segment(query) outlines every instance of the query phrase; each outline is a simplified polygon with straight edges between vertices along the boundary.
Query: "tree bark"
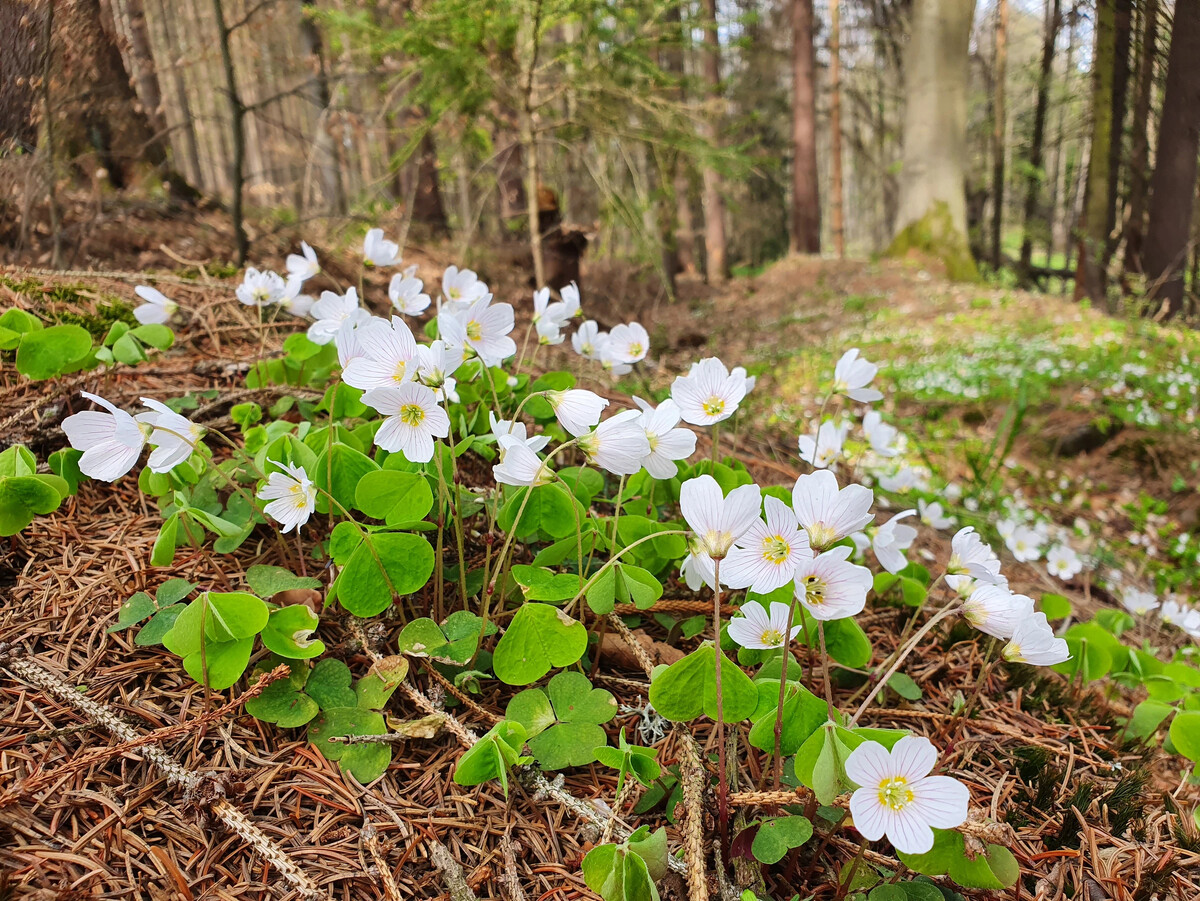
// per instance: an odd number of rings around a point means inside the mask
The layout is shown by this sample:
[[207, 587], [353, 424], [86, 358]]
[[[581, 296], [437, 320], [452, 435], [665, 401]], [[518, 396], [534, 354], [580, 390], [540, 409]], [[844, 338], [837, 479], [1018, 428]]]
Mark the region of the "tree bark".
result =
[[1094, 303], [1106, 302], [1107, 282], [1104, 257], [1108, 232], [1106, 228], [1110, 170], [1109, 161], [1112, 127], [1112, 107], [1115, 41], [1115, 0], [1097, 0], [1092, 75], [1092, 121], [1090, 149], [1082, 217], [1078, 229], [1078, 256], [1075, 293], [1076, 300], [1087, 297]]
[[529, 237], [534, 270], [535, 286], [539, 288], [545, 284], [545, 267], [541, 243], [542, 236], [539, 224], [539, 204], [538, 200], [540, 179], [539, 158], [535, 117], [537, 108], [536, 91], [537, 87], [536, 78], [542, 26], [542, 0], [532, 0], [531, 8], [523, 18], [522, 26], [523, 36], [521, 41], [523, 88], [520, 115], [520, 136], [525, 156], [526, 170], [525, 188]]
[[[1007, 58], [1007, 37], [1009, 13], [1008, 0], [997, 0], [997, 20], [995, 36], [994, 61], [993, 130], [993, 204], [991, 230], [991, 259], [993, 268], [999, 270], [1001, 263], [1001, 248], [1004, 202], [1005, 152], [1005, 127], [1006, 119], [1005, 98]], [[1043, 89], [1039, 83], [1039, 102], [1042, 97]], [[1039, 137], [1035, 123], [1035, 144]]]
[[1150, 177], [1149, 164], [1149, 132], [1150, 108], [1154, 82], [1158, 21], [1158, 0], [1145, 0], [1137, 91], [1135, 99], [1131, 129], [1132, 141], [1129, 193], [1129, 212], [1125, 232], [1124, 268], [1126, 272], [1141, 273], [1147, 197]]
[[[727, 275], [725, 220], [725, 208], [720, 173], [711, 165], [705, 165], [702, 170], [704, 194], [705, 240], [705, 272], [709, 283], [722, 283]], [[715, 147], [720, 141], [721, 106], [723, 101], [721, 85], [719, 37], [717, 27], [717, 0], [704, 0], [701, 5], [704, 29], [704, 76], [712, 108], [704, 119], [705, 135]]]
[[931, 253], [945, 263], [949, 277], [956, 280], [975, 280], [979, 275], [968, 245], [965, 182], [968, 153], [966, 135], [969, 70], [969, 45], [975, 0], [914, 0], [905, 59], [904, 86], [905, 100], [903, 154], [896, 231], [889, 253], [901, 256], [911, 248]]
[[1033, 223], [1038, 214], [1038, 208], [1044, 174], [1043, 170], [1045, 122], [1047, 114], [1054, 52], [1061, 15], [1061, 0], [1052, 0], [1047, 20], [1037, 90], [1033, 130], [1029, 150], [1023, 218], [1023, 237], [1020, 252], [1019, 275], [1023, 283], [1027, 283], [1032, 259], [1033, 235]]
[[230, 45], [231, 31], [224, 17], [223, 0], [212, 0], [212, 7], [216, 22], [226, 91], [231, 115], [232, 158], [230, 166], [231, 188], [232, 196], [230, 210], [231, 222], [235, 233], [236, 265], [240, 267], [245, 263], [249, 249], [249, 242], [245, 227], [243, 209], [244, 177], [244, 166], [246, 147], [244, 124], [245, 107], [238, 91], [235, 69]]
[[1156, 163], [1151, 183], [1151, 202], [1144, 260], [1152, 296], [1162, 301], [1162, 314], [1169, 318], [1183, 310], [1183, 273], [1187, 261], [1197, 177], [1197, 153], [1200, 148], [1200, 3], [1182, 2], [1176, 4], [1172, 33]]
[[306, 92], [315, 113], [315, 125], [312, 140], [312, 151], [317, 159], [315, 165], [319, 174], [322, 198], [325, 208], [338, 215], [344, 215], [346, 211], [345, 189], [334, 140], [329, 127], [328, 116], [332, 97], [329, 85], [328, 66], [323, 38], [313, 16], [317, 8], [312, 0], [304, 0], [301, 7], [300, 28], [301, 45], [309, 57], [313, 76]]
[[840, 0], [830, 0], [830, 142], [831, 183], [830, 188], [831, 227], [835, 250], [840, 260], [845, 257], [845, 230], [842, 149], [841, 98], [841, 45]]
[[1105, 223], [1107, 239], [1104, 262], [1106, 266], [1115, 249], [1117, 214], [1124, 141], [1124, 122], [1128, 105], [1127, 100], [1130, 69], [1129, 59], [1132, 40], [1132, 12], [1133, 0], [1115, 0], [1112, 112], [1112, 123], [1109, 148], [1109, 179]]
[[820, 253], [820, 214], [816, 148], [815, 99], [815, 58], [813, 40], [814, 20], [812, 0], [791, 0], [792, 29], [793, 121], [793, 153], [792, 250], [799, 253]]

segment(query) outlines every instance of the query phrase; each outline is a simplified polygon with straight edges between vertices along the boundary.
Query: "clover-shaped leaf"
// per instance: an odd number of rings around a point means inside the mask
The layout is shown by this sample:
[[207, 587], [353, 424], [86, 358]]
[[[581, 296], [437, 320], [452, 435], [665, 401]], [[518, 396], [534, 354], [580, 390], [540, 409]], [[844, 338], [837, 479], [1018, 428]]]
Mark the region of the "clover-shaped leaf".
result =
[[545, 689], [529, 689], [514, 696], [506, 711], [506, 718], [521, 724], [526, 730], [529, 747], [542, 769], [553, 770], [589, 764], [596, 759], [595, 748], [605, 742], [606, 736], [600, 725], [612, 719], [617, 709], [616, 700], [608, 691], [594, 688], [586, 676], [577, 672], [562, 672], [552, 678]]
[[269, 671], [282, 662], [289, 666], [289, 677], [270, 684], [259, 696], [246, 703], [246, 711], [261, 721], [276, 724], [283, 728], [293, 728], [305, 725], [319, 713], [319, 706], [304, 690], [310, 672], [307, 663], [288, 661], [274, 655], [256, 666], [253, 675]]
[[369, 517], [380, 520], [393, 527], [422, 520], [428, 515], [433, 506], [433, 496], [428, 479], [423, 473], [385, 470], [368, 472], [358, 481], [355, 491], [355, 506]]
[[618, 747], [598, 746], [593, 752], [597, 761], [608, 767], [618, 770], [618, 780], [615, 796], [620, 797], [627, 774], [632, 773], [639, 782], [648, 787], [660, 776], [662, 770], [655, 759], [658, 753], [657, 749], [630, 744], [626, 741], [624, 727], [619, 732]]
[[567, 573], [555, 573], [541, 566], [517, 564], [511, 567], [511, 573], [515, 581], [521, 586], [524, 597], [528, 600], [558, 602], [571, 599], [577, 594], [582, 584], [578, 575]]
[[493, 659], [493, 669], [498, 678], [510, 685], [527, 685], [541, 678], [552, 668], [569, 666], [581, 658], [587, 646], [587, 631], [583, 625], [555, 607], [538, 603], [525, 603], [517, 612], [495, 648]]
[[374, 742], [354, 744], [333, 741], [329, 739], [350, 736], [382, 735], [387, 731], [383, 716], [378, 712], [354, 706], [323, 709], [309, 724], [308, 739], [328, 759], [338, 761], [341, 768], [364, 784], [372, 781], [383, 774], [391, 760], [392, 748], [388, 743]]
[[110, 634], [126, 629], [146, 619], [155, 613], [157, 609], [154, 599], [144, 592], [139, 591], [132, 595], [119, 607], [117, 623], [105, 630]]
[[311, 637], [319, 624], [319, 618], [311, 609], [304, 605], [289, 605], [273, 611], [261, 633], [262, 642], [270, 650], [282, 657], [293, 659], [305, 659], [318, 656], [325, 651], [325, 643]]
[[[798, 683], [789, 683], [783, 709], [782, 728], [780, 738], [780, 753], [784, 756], [795, 754], [803, 744], [827, 719], [827, 704]], [[763, 680], [759, 683], [760, 694], [765, 690], [768, 697], [769, 710], [756, 720], [749, 733], [749, 741], [752, 746], [768, 752], [773, 751], [775, 740], [775, 725], [777, 720], [779, 679]]]
[[493, 779], [499, 779], [506, 796], [508, 785], [508, 771], [512, 766], [527, 762], [531, 759], [520, 755], [520, 749], [526, 743], [525, 729], [518, 723], [505, 720], [497, 724], [464, 753], [456, 766], [453, 778], [458, 785], [478, 785]]
[[382, 658], [374, 662], [367, 674], [360, 678], [355, 685], [355, 693], [358, 706], [365, 709], [382, 709], [398, 686], [407, 676], [409, 669], [409, 662], [403, 657], [397, 655]]
[[343, 608], [356, 616], [365, 617], [376, 615], [392, 604], [393, 596], [411, 594], [425, 586], [434, 570], [434, 553], [429, 541], [419, 535], [397, 532], [379, 532], [363, 538], [350, 556], [335, 584], [336, 595]]
[[[689, 721], [703, 714], [715, 720], [717, 711], [715, 676], [716, 659], [713, 644], [705, 643], [690, 654], [667, 667], [656, 670], [652, 680], [649, 696], [650, 704], [666, 719], [677, 722]], [[754, 713], [758, 705], [758, 689], [741, 668], [721, 654], [723, 718], [728, 723], [743, 721]]]
[[813, 833], [812, 823], [804, 816], [785, 816], [767, 819], [761, 822], [752, 842], [752, 854], [759, 863], [774, 864], [781, 860], [789, 851], [802, 845], [810, 839]]
[[246, 574], [247, 583], [254, 593], [263, 598], [270, 598], [281, 592], [299, 589], [316, 589], [321, 587], [321, 583], [317, 578], [297, 576], [284, 567], [264, 565], [256, 565], [249, 568]]
[[948, 875], [955, 882], [967, 888], [1000, 890], [1012, 886], [1019, 877], [1019, 865], [1010, 851], [1002, 846], [989, 843], [982, 854], [967, 854], [963, 834], [953, 830], [934, 829], [934, 846], [928, 853], [916, 855], [897, 853], [902, 862], [916, 872], [929, 876]]
[[332, 658], [324, 658], [315, 665], [307, 680], [306, 691], [319, 705], [322, 710], [345, 707], [353, 707], [357, 705], [357, 696], [351, 687], [352, 679], [351, 673], [345, 662]]

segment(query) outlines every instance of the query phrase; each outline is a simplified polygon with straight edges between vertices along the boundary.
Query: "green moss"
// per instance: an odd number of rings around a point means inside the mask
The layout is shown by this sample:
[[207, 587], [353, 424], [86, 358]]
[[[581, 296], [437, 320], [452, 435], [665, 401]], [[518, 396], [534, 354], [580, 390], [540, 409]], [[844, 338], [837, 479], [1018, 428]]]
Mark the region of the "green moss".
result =
[[131, 305], [115, 298], [111, 300], [95, 302], [87, 298], [79, 298], [90, 304], [94, 304], [94, 312], [88, 313], [60, 312], [49, 317], [52, 322], [58, 324], [73, 324], [83, 326], [96, 340], [101, 340], [108, 332], [114, 322], [123, 322], [135, 328], [138, 324]]
[[942, 261], [946, 268], [947, 277], [953, 281], [978, 282], [981, 278], [965, 237], [954, 228], [947, 204], [942, 200], [933, 205], [921, 219], [908, 225], [896, 235], [887, 252], [889, 256], [904, 258], [911, 249], [931, 255]]

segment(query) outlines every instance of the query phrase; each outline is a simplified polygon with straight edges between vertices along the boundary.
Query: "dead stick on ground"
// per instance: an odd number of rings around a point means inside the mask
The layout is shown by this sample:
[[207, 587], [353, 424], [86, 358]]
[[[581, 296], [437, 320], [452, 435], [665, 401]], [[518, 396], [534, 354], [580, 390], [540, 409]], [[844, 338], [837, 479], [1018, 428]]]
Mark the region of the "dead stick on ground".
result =
[[[110, 707], [91, 698], [35, 662], [17, 655], [21, 650], [10, 646], [0, 645], [0, 666], [17, 680], [29, 683], [75, 708], [126, 744], [138, 741], [142, 736]], [[288, 856], [285, 852], [225, 799], [217, 799], [209, 811], [271, 864], [303, 897], [312, 899], [328, 897]], [[159, 747], [145, 746], [138, 749], [141, 756], [161, 772], [169, 784], [177, 788], [195, 790], [205, 778], [185, 768]]]
[[699, 749], [691, 735], [678, 729], [681, 747], [679, 762], [685, 812], [684, 843], [686, 862], [686, 873], [689, 889], [689, 901], [708, 901], [708, 886], [704, 860], [704, 796], [708, 781], [701, 764]]
[[287, 665], [281, 665], [274, 670], [262, 674], [248, 690], [228, 703], [186, 722], [167, 726], [114, 746], [94, 750], [49, 771], [32, 776], [0, 798], [0, 807], [19, 796], [29, 795], [73, 773], [85, 771], [95, 765], [149, 745], [161, 744], [180, 739], [238, 710], [247, 702], [258, 696], [272, 683], [290, 675]]
[[382, 883], [385, 901], [401, 901], [401, 896], [397, 885], [381, 849], [377, 829], [369, 822], [364, 825], [361, 835], [362, 842], [369, 855]]
[[429, 848], [431, 861], [437, 870], [441, 872], [443, 881], [453, 901], [476, 901], [476, 897], [467, 882], [461, 866], [452, 856], [446, 847], [439, 841], [430, 838], [427, 842]]

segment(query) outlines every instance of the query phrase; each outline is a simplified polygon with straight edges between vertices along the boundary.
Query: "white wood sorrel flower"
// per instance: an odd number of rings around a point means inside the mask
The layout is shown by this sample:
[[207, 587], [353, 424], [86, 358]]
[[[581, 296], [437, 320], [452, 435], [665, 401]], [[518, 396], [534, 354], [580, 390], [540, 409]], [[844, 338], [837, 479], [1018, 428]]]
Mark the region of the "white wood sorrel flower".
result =
[[140, 401], [153, 412], [138, 414], [137, 421], [153, 428], [147, 442], [156, 448], [151, 452], [147, 464], [152, 471], [158, 473], [168, 472], [191, 455], [204, 434], [204, 428], [175, 412], [161, 402], [143, 396]]
[[285, 533], [306, 523], [315, 510], [316, 488], [303, 466], [270, 461], [284, 471], [269, 474], [267, 483], [261, 487], [256, 496], [261, 499], [271, 501], [264, 508], [264, 512], [281, 524]]
[[360, 307], [357, 291], [354, 287], [349, 287], [345, 295], [339, 295], [331, 291], [323, 291], [319, 298], [313, 305], [310, 311], [315, 320], [308, 328], [307, 337], [315, 344], [324, 345], [334, 341], [343, 326], [351, 328], [363, 325], [371, 319], [370, 312]]
[[896, 742], [890, 753], [880, 742], [867, 741], [855, 748], [845, 763], [846, 776], [861, 787], [853, 793], [849, 804], [855, 828], [868, 840], [874, 841], [886, 836], [898, 851], [908, 854], [922, 854], [931, 850], [934, 842], [932, 828], [951, 829], [962, 824], [967, 818], [970, 795], [965, 785], [951, 777], [929, 775], [937, 760], [937, 751], [927, 738], [907, 735]]
[[522, 428], [522, 434], [499, 434], [497, 441], [499, 452], [499, 461], [493, 468], [493, 475], [498, 483], [520, 487], [544, 485], [554, 481], [554, 473], [549, 464], [542, 460], [524, 437]]
[[583, 389], [569, 389], [557, 391], [546, 391], [545, 398], [550, 405], [558, 421], [567, 432], [576, 437], [586, 435], [599, 422], [602, 412], [611, 402], [593, 392]]
[[686, 376], [678, 376], [672, 384], [671, 397], [679, 407], [683, 420], [693, 425], [708, 426], [722, 421], [733, 415], [746, 394], [748, 381], [743, 373], [730, 373], [719, 359], [714, 357], [702, 359], [693, 365]]
[[386, 416], [375, 436], [375, 444], [391, 452], [401, 451], [410, 462], [423, 463], [433, 458], [435, 439], [448, 436], [450, 423], [448, 415], [439, 405], [434, 390], [414, 382], [409, 382], [397, 387], [380, 387], [365, 391], [361, 401]]
[[655, 479], [671, 479], [678, 473], [677, 461], [687, 459], [695, 452], [696, 434], [687, 428], [677, 428], [681, 415], [675, 402], [668, 397], [657, 409], [641, 398], [633, 397], [641, 412], [638, 420], [645, 433], [651, 450], [642, 462], [643, 466]]
[[1027, 596], [1013, 593], [1005, 586], [974, 582], [974, 589], [962, 604], [962, 615], [971, 625], [983, 633], [999, 639], [1010, 639], [1020, 623], [1032, 617], [1035, 603]]
[[250, 306], [265, 306], [283, 301], [288, 295], [287, 285], [281, 276], [272, 271], [260, 271], [250, 266], [245, 272], [243, 282], [236, 290], [236, 296], [241, 303]]
[[868, 592], [874, 584], [870, 569], [850, 562], [847, 558], [852, 552], [851, 547], [839, 546], [810, 559], [801, 559], [797, 567], [795, 578], [795, 596], [815, 620], [828, 621], [857, 615], [864, 609]]
[[497, 366], [506, 358], [515, 355], [517, 350], [515, 342], [509, 335], [514, 326], [514, 315], [512, 305], [505, 303], [492, 304], [491, 294], [484, 294], [459, 311], [444, 306], [438, 316], [439, 334], [448, 346], [471, 348], [487, 367]]
[[81, 472], [91, 478], [111, 482], [130, 471], [139, 458], [146, 441], [149, 428], [143, 428], [133, 416], [93, 393], [81, 392], [82, 396], [104, 408], [107, 412], [89, 410], [74, 414], [63, 421], [62, 428], [73, 448], [83, 452], [78, 465]]
[[315, 251], [307, 242], [301, 241], [301, 254], [289, 254], [286, 259], [286, 267], [288, 271], [288, 281], [297, 284], [301, 284], [308, 279], [314, 277], [322, 271]]
[[758, 519], [761, 507], [761, 489], [756, 485], [745, 485], [734, 488], [726, 498], [715, 479], [709, 475], [702, 475], [682, 483], [680, 495], [680, 509], [687, 524], [694, 534], [694, 550], [715, 560], [723, 559], [736, 543]]
[[134, 309], [133, 314], [140, 324], [166, 324], [178, 310], [178, 304], [168, 298], [156, 289], [148, 286], [140, 285], [135, 288], [135, 294], [145, 302]]
[[802, 624], [793, 625], [790, 635], [786, 637], [789, 614], [789, 605], [778, 602], [771, 602], [769, 612], [759, 601], [750, 601], [740, 608], [741, 617], [730, 620], [728, 627], [728, 635], [741, 647], [761, 650], [779, 648], [790, 642], [802, 630]]
[[401, 262], [398, 243], [385, 239], [383, 230], [379, 228], [372, 228], [365, 234], [363, 246], [363, 261], [366, 266], [382, 267], [395, 265]]
[[835, 366], [833, 391], [860, 402], [872, 402], [881, 400], [883, 396], [881, 392], [867, 387], [878, 371], [878, 366], [859, 357], [859, 349], [853, 348], [844, 353]]
[[343, 372], [343, 379], [347, 384], [365, 391], [377, 387], [398, 386], [412, 380], [416, 374], [417, 341], [406, 323], [399, 316], [393, 316], [390, 322], [380, 319], [372, 319], [357, 329], [357, 339], [364, 354], [352, 360]]
[[1071, 658], [1066, 640], [1056, 637], [1044, 613], [1038, 612], [1022, 620], [1018, 623], [1010, 641], [1002, 650], [1002, 655], [1006, 661], [1023, 663], [1039, 666], [1049, 666], [1064, 662]]
[[425, 311], [431, 304], [430, 294], [424, 292], [424, 282], [415, 276], [417, 265], [413, 265], [392, 277], [388, 290], [389, 298], [396, 310], [406, 315], [415, 316]]
[[[726, 568], [722, 573], [722, 581], [731, 588], [747, 588], [756, 593], [765, 594], [792, 582], [801, 561], [811, 559], [812, 555], [807, 534], [800, 528], [793, 511], [785, 503], [774, 497], [768, 495], [764, 500], [766, 520], [756, 519], [729, 552]], [[777, 604], [785, 610], [785, 622], [787, 605]]]
[[593, 431], [578, 438], [577, 445], [590, 463], [615, 475], [631, 475], [642, 469], [642, 462], [650, 452], [650, 446], [644, 430], [639, 423], [640, 411], [626, 410], [599, 424]]
[[798, 477], [793, 489], [793, 509], [800, 524], [807, 532], [813, 550], [824, 550], [848, 535], [863, 528], [875, 518], [869, 510], [873, 501], [873, 492], [865, 486], [854, 484], [839, 489], [837, 477], [826, 469]]

